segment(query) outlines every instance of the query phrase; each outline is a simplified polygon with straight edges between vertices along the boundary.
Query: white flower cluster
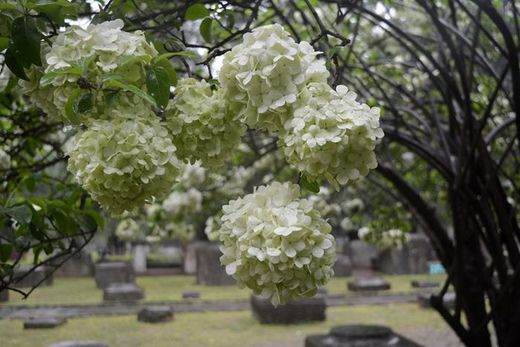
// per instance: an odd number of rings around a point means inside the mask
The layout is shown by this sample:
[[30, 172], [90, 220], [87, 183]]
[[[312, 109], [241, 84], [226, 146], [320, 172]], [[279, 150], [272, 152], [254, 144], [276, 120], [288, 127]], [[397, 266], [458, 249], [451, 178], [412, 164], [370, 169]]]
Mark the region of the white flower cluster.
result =
[[122, 219], [116, 228], [115, 234], [118, 238], [123, 241], [133, 241], [140, 240], [144, 235], [139, 225], [134, 219], [130, 218]]
[[286, 134], [280, 139], [280, 143], [283, 148], [288, 162], [312, 178], [317, 179], [324, 177], [334, 186], [346, 184], [350, 180], [354, 180], [368, 174], [369, 170], [378, 166], [374, 151], [377, 140], [383, 137], [383, 132], [379, 125], [379, 109], [370, 107], [355, 100], [356, 94], [350, 91], [344, 86], [338, 86], [335, 91], [328, 85], [324, 83], [311, 83], [302, 96], [301, 107], [295, 110], [294, 117], [285, 123]]
[[193, 164], [185, 163], [181, 163], [181, 172], [178, 178], [178, 183], [185, 187], [196, 187], [202, 185], [206, 179], [207, 175], [207, 169], [201, 166], [199, 161]]
[[261, 26], [243, 36], [243, 42], [225, 54], [222, 67], [219, 74], [219, 79], [224, 91], [225, 97], [235, 110], [250, 127], [278, 131], [282, 129], [285, 121], [291, 117], [291, 105], [297, 101], [298, 94], [307, 83], [314, 82], [326, 82], [329, 74], [325, 66], [325, 62], [316, 58], [317, 53], [309, 43], [304, 41], [296, 43], [280, 24]]
[[74, 148], [70, 153], [68, 168], [82, 187], [90, 193], [93, 199], [99, 202], [101, 206], [114, 215], [118, 215], [125, 211], [131, 211], [147, 202], [160, 197], [170, 190], [178, 173], [179, 165], [175, 153], [176, 149], [172, 142], [166, 129], [159, 122], [159, 118], [152, 116], [145, 118], [137, 118], [130, 120], [120, 117], [111, 121], [99, 120], [92, 122], [89, 129], [77, 135], [78, 139]]
[[241, 287], [246, 286], [262, 296], [269, 298], [274, 305], [286, 302], [291, 299], [309, 297], [315, 295], [319, 287], [324, 285], [333, 274], [332, 266], [335, 261], [335, 242], [331, 232], [331, 227], [314, 209], [311, 201], [300, 198], [300, 186], [290, 183], [273, 182], [270, 186], [260, 186], [253, 193], [232, 201], [223, 207], [222, 226], [219, 232], [222, 253], [221, 262], [226, 268], [226, 272], [234, 277]]
[[186, 191], [175, 191], [170, 194], [162, 203], [162, 209], [166, 211], [167, 214], [172, 215], [179, 215], [191, 213], [195, 213], [201, 211], [202, 207], [202, 201], [203, 197], [201, 192], [194, 188], [190, 188]]
[[358, 230], [358, 236], [360, 239], [370, 243], [382, 249], [396, 247], [400, 249], [409, 242], [409, 234], [399, 229], [390, 229], [385, 231], [379, 232], [372, 230], [367, 227], [363, 227]]
[[365, 206], [363, 200], [362, 200], [358, 198], [356, 198], [349, 200], [345, 200], [341, 205], [342, 211], [349, 214], [361, 212], [364, 208]]
[[238, 146], [245, 131], [245, 127], [229, 109], [223, 99], [221, 89], [213, 91], [210, 84], [204, 81], [198, 81], [192, 78], [181, 79], [176, 87], [176, 95], [174, 99], [168, 106], [166, 114], [167, 125], [173, 135], [173, 140], [178, 149], [177, 156], [182, 160], [193, 163], [199, 159], [202, 165], [209, 168], [222, 166], [225, 160]]
[[[124, 76], [125, 82], [130, 83], [140, 88], [144, 88], [145, 84], [144, 65], [148, 63], [152, 57], [157, 55], [155, 48], [147, 42], [142, 32], [127, 33], [121, 30], [124, 24], [122, 20], [118, 19], [98, 24], [91, 24], [85, 29], [78, 26], [73, 26], [58, 35], [49, 51], [44, 51], [45, 59], [45, 67], [43, 72], [33, 68], [29, 73], [31, 81], [21, 83], [35, 104], [43, 109], [51, 117], [69, 123], [70, 121], [66, 115], [65, 107], [71, 96], [78, 93], [86, 95], [91, 98], [93, 107], [80, 115], [80, 121], [87, 124], [93, 119], [101, 118], [110, 119], [110, 110], [119, 109], [123, 111], [128, 111], [132, 115], [142, 115], [148, 113], [149, 107], [141, 98], [129, 92], [120, 90], [115, 96], [113, 90], [108, 91], [104, 89], [105, 79], [110, 76]], [[51, 80], [50, 85], [40, 86], [40, 79], [44, 72], [48, 76], [55, 74]]]
[[3, 56], [1, 56], [0, 59], [0, 70], [1, 68], [0, 77], [0, 92], [4, 91], [8, 84], [10, 79], [11, 75], [10, 71], [5, 64]]
[[205, 224], [205, 228], [204, 231], [209, 241], [214, 242], [218, 241], [219, 239], [219, 229], [221, 225], [221, 221], [220, 219], [221, 217], [217, 215], [218, 216], [212, 216], [207, 219]]

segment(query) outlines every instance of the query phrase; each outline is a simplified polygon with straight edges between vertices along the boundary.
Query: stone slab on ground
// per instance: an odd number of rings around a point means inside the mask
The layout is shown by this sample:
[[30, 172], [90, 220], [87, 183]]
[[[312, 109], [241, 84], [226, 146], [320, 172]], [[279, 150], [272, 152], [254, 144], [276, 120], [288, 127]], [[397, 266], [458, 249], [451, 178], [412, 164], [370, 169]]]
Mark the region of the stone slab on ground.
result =
[[107, 347], [109, 346], [101, 342], [92, 340], [77, 340], [75, 341], [65, 341], [51, 344], [46, 347]]
[[182, 294], [182, 298], [185, 299], [197, 299], [201, 297], [200, 292], [196, 291], [184, 291]]
[[378, 249], [374, 246], [364, 241], [360, 240], [352, 240], [346, 244], [344, 249], [345, 253], [351, 258], [353, 269], [372, 269], [374, 261], [379, 253]]
[[305, 347], [391, 347], [420, 347], [422, 346], [402, 336], [395, 333], [389, 328], [384, 326], [370, 325], [347, 325], [343, 326], [338, 326], [331, 329], [328, 335], [316, 335], [308, 336], [305, 340]]
[[9, 290], [4, 290], [0, 291], [0, 302], [7, 302], [9, 299]]
[[52, 265], [57, 265], [62, 264], [55, 270], [55, 277], [83, 277], [92, 276], [94, 273], [94, 265], [91, 258], [90, 254], [84, 252], [80, 252], [73, 255], [68, 259], [66, 258], [70, 255], [65, 255], [56, 259], [51, 262]]
[[[420, 306], [424, 308], [432, 308], [430, 299], [432, 295], [436, 295], [434, 294], [424, 292], [426, 293], [420, 293], [418, 296], [418, 301]], [[443, 304], [447, 309], [451, 309], [455, 307], [455, 301], [456, 297], [454, 292], [447, 292], [443, 297]]]
[[367, 291], [372, 291], [389, 290], [391, 285], [382, 278], [378, 277], [369, 277], [367, 278], [356, 278], [352, 281], [349, 281], [347, 285], [348, 289], [352, 291], [360, 291], [358, 292]]
[[310, 321], [324, 321], [326, 318], [326, 301], [322, 296], [318, 296], [311, 298], [296, 300], [290, 300], [287, 304], [274, 307], [268, 299], [253, 295], [251, 298], [251, 308], [253, 312], [253, 316], [262, 324], [291, 324]]
[[411, 286], [414, 288], [433, 288], [438, 287], [440, 286], [440, 282], [436, 281], [426, 280], [412, 280], [411, 282]]
[[135, 279], [135, 274], [132, 266], [125, 262], [102, 262], [95, 265], [95, 276], [96, 284], [98, 288], [103, 289], [107, 288], [110, 284], [117, 283], [133, 283]]
[[148, 323], [156, 323], [167, 322], [173, 320], [174, 314], [173, 310], [171, 306], [163, 305], [155, 305], [153, 306], [147, 306], [142, 309], [138, 314], [138, 321]]
[[144, 296], [144, 290], [133, 283], [112, 283], [111, 285], [104, 289], [103, 298], [105, 302], [135, 302], [141, 300]]
[[66, 319], [58, 317], [33, 317], [35, 318], [30, 318], [25, 321], [24, 324], [24, 329], [51, 329], [62, 325], [66, 323]]
[[335, 277], [347, 277], [352, 275], [352, 263], [349, 256], [345, 254], [337, 254], [336, 262], [333, 266], [334, 273]]
[[48, 286], [52, 285], [54, 280], [54, 276], [52, 271], [49, 267], [45, 266], [40, 266], [35, 269], [31, 271], [31, 267], [21, 267], [15, 270], [14, 277], [14, 286], [18, 288], [31, 288], [36, 286], [39, 284], [44, 286]]
[[220, 263], [220, 256], [222, 255], [217, 244], [207, 242], [206, 244], [198, 246], [196, 250], [197, 268], [197, 284], [212, 286], [218, 286], [231, 285], [235, 284], [235, 279], [226, 273], [224, 268]]

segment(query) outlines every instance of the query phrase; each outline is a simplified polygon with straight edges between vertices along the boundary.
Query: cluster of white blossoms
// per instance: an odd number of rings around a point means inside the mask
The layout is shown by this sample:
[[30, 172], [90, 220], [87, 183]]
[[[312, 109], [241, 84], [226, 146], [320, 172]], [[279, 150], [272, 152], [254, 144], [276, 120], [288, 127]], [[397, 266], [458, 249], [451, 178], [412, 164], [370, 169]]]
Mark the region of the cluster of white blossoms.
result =
[[158, 196], [162, 196], [166, 192], [170, 190], [178, 173], [179, 164], [175, 154], [176, 149], [172, 142], [167, 130], [159, 122], [157, 117], [126, 119], [121, 116], [110, 121], [100, 120], [94, 121], [87, 130], [77, 135], [77, 141], [75, 147], [69, 154], [68, 169], [85, 190], [105, 209], [114, 215], [118, 215], [126, 211], [131, 211]]
[[332, 266], [335, 261], [335, 242], [331, 232], [331, 227], [313, 207], [313, 203], [306, 199], [300, 199], [300, 188], [297, 184], [273, 182], [270, 186], [259, 186], [253, 193], [232, 201], [223, 207], [222, 226], [219, 232], [222, 253], [221, 262], [226, 268], [226, 272], [237, 280], [239, 286], [251, 288], [254, 293], [269, 298], [274, 305], [286, 303], [288, 300], [314, 296], [319, 287], [325, 284], [333, 274]]
[[202, 193], [198, 190], [194, 188], [190, 188], [185, 191], [175, 191], [170, 194], [162, 203], [162, 208], [167, 214], [172, 215], [179, 215], [198, 212], [202, 210], [202, 202], [203, 198]]
[[354, 180], [367, 175], [370, 169], [377, 167], [377, 162], [374, 150], [377, 140], [383, 137], [383, 132], [379, 125], [379, 109], [370, 107], [355, 100], [356, 94], [341, 85], [334, 90], [325, 83], [311, 83], [302, 94], [302, 106], [295, 110], [293, 118], [285, 123], [286, 134], [280, 139], [287, 161], [313, 179], [324, 177], [334, 186], [346, 184], [350, 180]]
[[138, 224], [134, 219], [130, 218], [126, 218], [121, 220], [117, 226], [115, 233], [118, 238], [123, 241], [137, 241], [144, 237], [144, 233]]
[[11, 162], [11, 158], [9, 154], [7, 153], [2, 149], [0, 149], [0, 170], [7, 170], [10, 168]]
[[251, 128], [267, 129], [276, 132], [281, 130], [285, 121], [291, 117], [292, 112], [291, 107], [297, 100], [299, 93], [305, 85], [311, 82], [326, 82], [329, 75], [324, 61], [316, 58], [317, 53], [309, 43], [304, 41], [296, 43], [280, 24], [261, 26], [243, 36], [243, 42], [235, 46], [225, 54], [222, 67], [219, 74], [219, 79], [224, 91], [224, 95], [233, 108]]
[[408, 233], [404, 232], [400, 229], [391, 229], [384, 231], [379, 232], [371, 229], [367, 227], [363, 227], [358, 230], [358, 236], [360, 239], [370, 243], [382, 249], [396, 247], [400, 249], [409, 242], [409, 237]]
[[229, 154], [237, 148], [246, 129], [244, 125], [238, 120], [236, 114], [230, 111], [221, 94], [222, 89], [212, 90], [211, 85], [204, 81], [199, 81], [192, 78], [187, 78], [179, 81], [176, 87], [176, 97], [169, 103], [166, 113], [166, 123], [172, 134], [172, 138], [178, 149], [177, 156], [182, 160], [193, 163], [199, 159], [202, 165], [207, 168], [222, 166]]

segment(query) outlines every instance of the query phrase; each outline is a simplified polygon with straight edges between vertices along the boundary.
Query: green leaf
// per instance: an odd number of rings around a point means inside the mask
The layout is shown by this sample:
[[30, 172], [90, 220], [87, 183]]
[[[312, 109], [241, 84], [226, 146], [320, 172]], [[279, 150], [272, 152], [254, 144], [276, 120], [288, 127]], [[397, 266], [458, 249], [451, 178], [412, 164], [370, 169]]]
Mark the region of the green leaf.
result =
[[155, 99], [157, 106], [164, 109], [168, 103], [169, 97], [170, 77], [167, 71], [161, 66], [152, 66], [147, 70], [146, 83], [147, 89], [150, 95]]
[[11, 46], [6, 50], [5, 57], [5, 63], [11, 72], [16, 76], [21, 79], [26, 80], [28, 81], [29, 79], [26, 74], [22, 63], [17, 54], [15, 49]]
[[8, 47], [9, 45], [9, 40], [11, 40], [7, 37], [0, 37], [0, 51], [2, 51]]
[[11, 254], [13, 250], [13, 246], [10, 244], [0, 244], [0, 262], [7, 262], [10, 258]]
[[65, 18], [77, 18], [77, 10], [76, 5], [66, 0], [39, 0], [26, 5], [27, 8], [32, 9], [39, 13], [44, 14], [48, 17], [54, 22], [58, 25], [61, 26], [65, 24]]
[[58, 77], [66, 74], [71, 75], [81, 76], [82, 71], [82, 67], [70, 67], [72, 68], [61, 69], [63, 70], [54, 71], [47, 73], [41, 77], [40, 82], [39, 80], [40, 87], [44, 87], [50, 85], [53, 81], [54, 79]]
[[173, 52], [165, 53], [153, 58], [152, 60], [152, 64], [156, 64], [159, 61], [165, 59], [167, 59], [174, 56], [180, 56], [193, 57], [197, 57], [197, 55], [195, 52], [187, 51], [181, 51], [179, 52]]
[[319, 193], [320, 189], [320, 185], [318, 182], [314, 181], [309, 181], [307, 177], [304, 175], [303, 175], [300, 181], [300, 186], [309, 191], [313, 193]]
[[205, 18], [201, 23], [199, 29], [201, 35], [206, 42], [210, 43], [212, 35], [212, 25], [213, 19], [211, 18]]
[[32, 211], [28, 206], [24, 204], [6, 209], [5, 212], [7, 214], [21, 224], [26, 224], [31, 222], [32, 216]]
[[79, 229], [79, 225], [69, 216], [64, 213], [60, 210], [56, 210], [51, 213], [51, 217], [55, 225], [58, 230], [57, 231], [63, 234], [72, 234], [76, 233]]
[[29, 16], [23, 16], [15, 19], [12, 24], [11, 39], [11, 47], [13, 47], [17, 56], [21, 61], [23, 66], [27, 68], [34, 64], [40, 66], [42, 65], [40, 53], [41, 39], [41, 35], [37, 28], [35, 20]]
[[154, 66], [159, 66], [165, 69], [168, 74], [169, 78], [169, 82], [171, 86], [176, 86], [177, 84], [177, 75], [176, 71], [171, 63], [168, 59], [164, 59], [157, 61]]
[[8, 10], [12, 10], [16, 11], [18, 10], [15, 4], [9, 3], [0, 3], [0, 11]]
[[93, 210], [88, 210], [83, 213], [89, 216], [95, 220], [100, 230], [104, 229], [104, 218], [97, 212]]
[[65, 115], [72, 125], [77, 125], [81, 122], [76, 112], [76, 108], [75, 106], [77, 101], [81, 94], [81, 90], [77, 89], [72, 92], [72, 93], [67, 100], [64, 107], [65, 111]]
[[136, 86], [128, 83], [122, 82], [114, 77], [109, 77], [105, 79], [104, 83], [104, 87], [107, 88], [116, 88], [125, 90], [133, 93], [139, 96], [148, 102], [153, 105], [156, 105], [154, 98]]
[[93, 108], [94, 102], [93, 94], [89, 92], [82, 94], [77, 100], [74, 105], [74, 109], [76, 113], [84, 113], [88, 112]]
[[185, 20], [195, 20], [203, 18], [209, 15], [210, 14], [210, 10], [206, 8], [203, 4], [195, 4], [190, 6], [187, 10], [185, 14]]

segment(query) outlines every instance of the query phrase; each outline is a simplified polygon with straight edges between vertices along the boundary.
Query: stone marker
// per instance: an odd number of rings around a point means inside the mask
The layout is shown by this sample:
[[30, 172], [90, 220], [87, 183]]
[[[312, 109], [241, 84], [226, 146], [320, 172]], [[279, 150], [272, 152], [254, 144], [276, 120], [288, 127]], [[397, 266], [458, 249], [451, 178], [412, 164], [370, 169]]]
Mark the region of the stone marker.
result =
[[24, 329], [49, 329], [57, 327], [62, 325], [67, 321], [63, 318], [55, 317], [33, 317], [35, 318], [30, 318], [24, 322]]
[[409, 242], [401, 248], [388, 248], [380, 251], [377, 257], [374, 261], [374, 267], [378, 270], [386, 274], [411, 274], [428, 273], [428, 262], [437, 259], [434, 250], [429, 241], [423, 234], [409, 234]]
[[170, 306], [164, 305], [162, 306], [148, 306], [142, 309], [138, 314], [138, 321], [143, 322], [150, 323], [154, 323], [167, 322], [173, 320], [174, 315], [173, 310]]
[[274, 307], [268, 299], [253, 295], [251, 298], [251, 307], [253, 312], [253, 316], [262, 324], [290, 324], [309, 321], [324, 321], [326, 318], [326, 303], [323, 296], [317, 296], [310, 298], [295, 300], [290, 300], [287, 304]]
[[[56, 277], [83, 277], [92, 276], [94, 272], [94, 265], [90, 256], [90, 255], [84, 252], [80, 252], [75, 254], [67, 260], [59, 267], [56, 269], [55, 274]], [[54, 265], [58, 265], [66, 259], [66, 255], [58, 258], [51, 263]]]
[[196, 253], [198, 248], [207, 244], [207, 242], [197, 241], [192, 241], [186, 246], [186, 250], [184, 256], [184, 264], [183, 262], [184, 273], [189, 274], [197, 274], [197, 257]]
[[110, 284], [117, 283], [133, 283], [135, 279], [135, 275], [132, 267], [130, 264], [123, 262], [103, 262], [95, 264], [95, 278], [97, 287], [103, 289], [107, 288]]
[[352, 281], [348, 281], [348, 289], [352, 291], [368, 291], [389, 290], [391, 285], [382, 278], [378, 277], [370, 277], [368, 278], [356, 278]]
[[316, 335], [308, 336], [305, 340], [305, 347], [391, 347], [420, 347], [422, 346], [404, 337], [394, 333], [390, 328], [382, 326], [372, 325], [346, 325], [332, 328], [328, 335]]
[[182, 294], [182, 298], [185, 299], [194, 298], [200, 298], [200, 293], [197, 291], [184, 291]]
[[147, 263], [148, 245], [143, 242], [134, 242], [132, 246], [132, 264], [134, 271], [138, 273], [142, 273], [146, 272], [147, 268]]
[[364, 241], [360, 240], [353, 240], [345, 244], [344, 252], [350, 257], [352, 264], [353, 269], [372, 269], [374, 261], [378, 254], [378, 249], [374, 246]]
[[0, 292], [0, 302], [7, 302], [9, 299], [9, 291], [7, 290], [3, 290], [1, 291]]
[[[435, 294], [429, 293], [420, 293], [418, 296], [418, 301], [420, 306], [424, 308], [430, 308], [432, 307], [430, 301], [431, 296]], [[443, 297], [443, 304], [447, 309], [451, 309], [455, 307], [455, 293], [453, 292], [447, 292]]]
[[15, 287], [22, 288], [31, 288], [37, 286], [43, 279], [42, 286], [49, 286], [53, 284], [53, 272], [49, 267], [45, 266], [40, 266], [30, 272], [31, 267], [21, 267], [15, 270], [14, 277], [15, 281], [14, 283]]
[[108, 287], [104, 289], [104, 293], [103, 297], [104, 301], [109, 302], [134, 302], [143, 299], [144, 295], [144, 290], [133, 283], [111, 283]]
[[411, 286], [414, 288], [434, 288], [439, 286], [441, 284], [437, 281], [425, 280], [412, 280], [411, 282]]
[[335, 277], [347, 277], [352, 275], [352, 263], [349, 256], [345, 254], [337, 254], [336, 262], [335, 263], [333, 267]]
[[198, 247], [196, 251], [197, 259], [197, 284], [212, 286], [229, 285], [235, 284], [235, 280], [231, 276], [227, 275], [223, 266], [221, 266], [219, 259], [221, 255], [218, 245], [209, 242]]
[[90, 340], [78, 340], [76, 341], [66, 341], [52, 344], [47, 346], [48, 347], [107, 347], [109, 346], [101, 342]]

